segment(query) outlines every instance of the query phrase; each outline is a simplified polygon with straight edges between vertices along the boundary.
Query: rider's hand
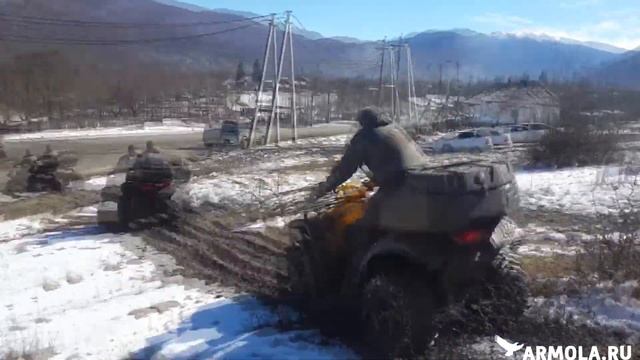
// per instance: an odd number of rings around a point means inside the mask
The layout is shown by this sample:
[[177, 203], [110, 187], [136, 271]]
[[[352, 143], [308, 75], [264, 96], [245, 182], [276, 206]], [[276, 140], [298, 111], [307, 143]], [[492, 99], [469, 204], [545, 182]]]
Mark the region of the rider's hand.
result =
[[311, 195], [312, 195], [312, 198], [317, 199], [323, 196], [330, 191], [328, 184], [325, 182], [321, 182], [323, 183], [318, 184], [316, 188]]

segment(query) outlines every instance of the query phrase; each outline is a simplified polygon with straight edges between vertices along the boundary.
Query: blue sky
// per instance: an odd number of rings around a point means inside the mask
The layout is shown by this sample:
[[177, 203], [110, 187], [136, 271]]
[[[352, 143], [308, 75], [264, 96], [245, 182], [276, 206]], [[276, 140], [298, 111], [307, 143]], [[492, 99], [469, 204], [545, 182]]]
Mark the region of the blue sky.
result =
[[500, 32], [543, 34], [555, 37], [566, 37], [584, 41], [599, 41], [629, 49], [640, 46], [640, 0], [431, 0], [232, 0], [181, 0], [208, 8], [226, 8], [264, 14], [291, 9], [307, 29], [319, 32], [326, 36], [349, 36], [367, 40], [373, 40], [432, 29], [467, 28], [485, 33]]

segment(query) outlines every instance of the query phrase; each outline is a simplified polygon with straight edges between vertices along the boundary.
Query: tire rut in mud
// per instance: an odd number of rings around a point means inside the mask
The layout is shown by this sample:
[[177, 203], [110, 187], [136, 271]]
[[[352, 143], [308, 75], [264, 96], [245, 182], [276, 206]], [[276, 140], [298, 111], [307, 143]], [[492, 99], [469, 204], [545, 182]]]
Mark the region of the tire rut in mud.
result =
[[193, 213], [180, 218], [171, 226], [159, 227], [146, 230], [144, 234], [147, 241], [159, 250], [168, 252], [173, 255], [189, 276], [194, 276], [235, 288], [239, 290], [267, 296], [276, 296], [286, 291], [287, 267], [285, 253], [289, 240], [284, 236], [276, 239], [257, 232], [235, 231], [227, 226], [202, 214]]
[[29, 198], [21, 199], [17, 201], [8, 203], [3, 203], [0, 209], [0, 218], [6, 221], [23, 217], [45, 213], [50, 213], [54, 215], [61, 214], [79, 208], [92, 205], [100, 202], [100, 196], [99, 192], [95, 191], [74, 190], [60, 193], [50, 193], [39, 195]]

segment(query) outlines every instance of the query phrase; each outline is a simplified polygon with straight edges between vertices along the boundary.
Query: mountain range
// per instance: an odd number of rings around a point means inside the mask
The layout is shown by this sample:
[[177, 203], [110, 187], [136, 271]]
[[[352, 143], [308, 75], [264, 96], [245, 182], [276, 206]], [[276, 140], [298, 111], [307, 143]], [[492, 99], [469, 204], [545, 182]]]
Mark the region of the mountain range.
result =
[[[164, 26], [114, 29], [96, 26], [63, 26], [52, 24], [31, 24], [18, 21], [0, 21], [0, 34], [10, 34], [12, 42], [0, 42], [0, 62], [18, 53], [49, 48], [60, 48], [74, 54], [77, 61], [89, 59], [105, 66], [113, 66], [123, 61], [160, 62], [184, 68], [216, 69], [233, 69], [239, 61], [250, 62], [263, 56], [267, 28], [264, 19], [259, 19], [250, 26], [242, 28], [244, 18], [258, 16], [254, 14], [225, 9], [208, 9], [172, 0], [0, 0], [3, 13], [19, 17], [71, 19], [75, 21], [166, 24], [183, 23], [202, 23], [198, 26]], [[620, 49], [605, 44], [580, 42], [572, 40], [522, 34], [484, 34], [464, 29], [446, 31], [432, 30], [408, 35], [403, 38], [411, 47], [416, 77], [436, 79], [440, 74], [440, 67], [448, 79], [456, 74], [456, 63], [462, 80], [527, 75], [535, 79], [543, 70], [549, 77], [568, 79], [578, 76], [588, 76], [611, 83], [632, 87], [639, 87], [640, 54], [636, 52], [621, 53]], [[294, 43], [297, 71], [306, 74], [320, 74], [328, 76], [377, 76], [380, 43], [345, 37], [327, 38], [294, 22]], [[83, 46], [64, 44], [40, 45], [22, 39], [75, 39], [106, 40], [119, 39], [130, 40], [177, 37], [185, 40], [114, 46]], [[227, 32], [190, 39], [185, 37], [222, 31]], [[283, 34], [279, 30], [278, 43]]]

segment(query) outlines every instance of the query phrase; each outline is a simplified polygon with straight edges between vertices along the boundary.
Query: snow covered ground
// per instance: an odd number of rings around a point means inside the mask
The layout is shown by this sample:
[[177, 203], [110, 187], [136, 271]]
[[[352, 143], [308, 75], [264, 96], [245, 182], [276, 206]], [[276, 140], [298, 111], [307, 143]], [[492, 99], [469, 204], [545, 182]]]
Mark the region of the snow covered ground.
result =
[[126, 173], [123, 172], [115, 174], [103, 176], [98, 176], [83, 180], [74, 181], [69, 184], [70, 190], [99, 191], [108, 185], [120, 185], [125, 181]]
[[146, 123], [142, 125], [135, 125], [123, 127], [82, 129], [64, 130], [50, 130], [39, 132], [20, 134], [7, 135], [3, 138], [6, 143], [29, 140], [38, 140], [49, 139], [53, 140], [72, 139], [81, 139], [105, 137], [112, 137], [145, 135], [178, 134], [201, 133], [204, 129], [204, 124], [192, 124], [169, 122], [163, 123]]
[[79, 220], [85, 218], [95, 219], [97, 208], [95, 205], [74, 210], [65, 214], [55, 216], [49, 213], [44, 213], [37, 215], [29, 216], [7, 221], [0, 222], [0, 243], [21, 238], [22, 237], [39, 233], [48, 230], [69, 224], [73, 220]]
[[207, 285], [195, 279], [186, 279], [176, 273], [177, 268], [171, 257], [148, 248], [140, 238], [125, 234], [103, 234], [98, 227], [86, 227], [73, 230], [32, 236], [0, 243], [0, 291], [3, 295], [0, 310], [0, 358], [12, 351], [19, 353], [45, 351], [53, 353], [55, 359], [80, 358], [86, 359], [143, 358], [170, 358], [174, 359], [219, 358], [353, 358], [354, 354], [338, 344], [329, 344], [313, 331], [281, 331], [274, 327], [277, 322], [295, 315], [285, 308], [275, 312], [251, 297], [237, 297], [230, 290]]
[[332, 146], [344, 146], [351, 136], [345, 135], [322, 138], [312, 138], [300, 140], [295, 144], [284, 142], [279, 146], [283, 148], [296, 147], [278, 155], [265, 155], [264, 161], [257, 161], [257, 165], [240, 168], [231, 168], [225, 172], [213, 173], [192, 181], [178, 190], [174, 196], [174, 200], [196, 207], [206, 204], [224, 204], [228, 206], [242, 207], [252, 204], [282, 202], [299, 199], [300, 194], [295, 192], [304, 190], [324, 180], [328, 174], [327, 165], [327, 161], [338, 161], [339, 156], [328, 157], [322, 154], [313, 153], [297, 147]]
[[186, 202], [195, 207], [205, 204], [221, 204], [240, 207], [252, 204], [287, 200], [283, 194], [296, 190], [300, 190], [320, 181], [326, 176], [326, 172], [314, 171], [301, 174], [294, 174], [286, 176], [281, 176], [274, 172], [261, 174], [260, 173], [236, 175], [221, 174], [194, 182], [179, 190], [174, 196], [174, 200]]
[[17, 201], [17, 199], [13, 197], [6, 195], [2, 193], [0, 193], [0, 204], [5, 203], [9, 203]]
[[[94, 205], [56, 218], [45, 214], [0, 223], [0, 359], [10, 351], [49, 348], [62, 360], [70, 357], [105, 359], [128, 357], [133, 358], [182, 359], [203, 358], [355, 358], [355, 354], [342, 346], [329, 342], [313, 330], [283, 330], [276, 325], [296, 317], [289, 309], [267, 307], [254, 298], [196, 280], [183, 278], [172, 257], [149, 248], [137, 235], [107, 234], [93, 226], [59, 228], [72, 218], [96, 216]], [[294, 201], [327, 176], [329, 164], [340, 157], [333, 152], [315, 151], [323, 147], [343, 146], [350, 136], [338, 136], [329, 138], [304, 139], [295, 144], [280, 144], [287, 151], [257, 150], [251, 166], [236, 166], [232, 163], [179, 188], [173, 199], [194, 206], [223, 204], [241, 208], [255, 204]], [[551, 210], [575, 214], [617, 211], [621, 200], [640, 193], [631, 193], [635, 177], [630, 169], [618, 167], [589, 167], [582, 168], [518, 173], [517, 178], [521, 192], [522, 205], [530, 209]], [[576, 297], [558, 297], [534, 300], [535, 308], [548, 313], [561, 312], [579, 316], [593, 323], [640, 331], [640, 302], [631, 294], [638, 286], [637, 282], [615, 286], [606, 284]], [[527, 255], [546, 256], [553, 253], [573, 254], [587, 235], [579, 233], [560, 233], [539, 223], [519, 230], [531, 241], [522, 250]], [[122, 182], [116, 177], [97, 177], [72, 184], [71, 189], [98, 190], [111, 182]], [[287, 216], [265, 219], [253, 224], [243, 224], [242, 230], [284, 226], [290, 220]], [[240, 159], [246, 154], [232, 152], [211, 160], [222, 163], [228, 159]]]
[[551, 298], [540, 298], [534, 299], [534, 309], [558, 317], [573, 316], [578, 319], [596, 326], [604, 326], [633, 332], [638, 340], [640, 340], [640, 300], [633, 296], [639, 287], [638, 281], [628, 281], [621, 284], [602, 283], [578, 296], [572, 296], [562, 295]]
[[599, 214], [616, 213], [622, 208], [629, 207], [634, 202], [640, 200], [640, 177], [634, 168], [617, 166], [609, 167], [590, 167], [518, 173], [516, 177], [521, 196], [521, 205], [532, 210], [541, 209], [557, 210], [573, 214]]

